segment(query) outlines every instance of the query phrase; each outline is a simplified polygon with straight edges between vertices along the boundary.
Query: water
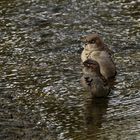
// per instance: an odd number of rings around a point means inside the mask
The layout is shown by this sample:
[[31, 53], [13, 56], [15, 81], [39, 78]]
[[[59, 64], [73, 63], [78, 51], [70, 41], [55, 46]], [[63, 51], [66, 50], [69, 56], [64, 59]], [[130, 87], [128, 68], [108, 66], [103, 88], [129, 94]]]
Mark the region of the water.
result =
[[[140, 96], [139, 87], [140, 83], [139, 78], [139, 67], [140, 55], [139, 47], [140, 39], [140, 13], [139, 0], [98, 0], [94, 1], [90, 0], [83, 1], [77, 0], [24, 0], [1, 0], [0, 3], [0, 87], [0, 139], [7, 140], [84, 140], [140, 140]], [[82, 45], [78, 38], [93, 32], [97, 32], [102, 36], [105, 41], [115, 53], [114, 58], [118, 71], [115, 88], [107, 99], [93, 101], [85, 99], [86, 92], [81, 86], [79, 81], [82, 75], [82, 71], [80, 61], [80, 54], [82, 50]]]

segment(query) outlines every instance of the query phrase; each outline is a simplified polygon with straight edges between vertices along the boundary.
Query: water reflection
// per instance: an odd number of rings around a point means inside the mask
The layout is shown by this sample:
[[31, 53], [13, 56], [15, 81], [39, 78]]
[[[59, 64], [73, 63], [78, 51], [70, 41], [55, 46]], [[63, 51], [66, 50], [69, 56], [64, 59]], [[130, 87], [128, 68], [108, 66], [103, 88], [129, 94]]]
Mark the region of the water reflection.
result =
[[96, 139], [94, 140], [98, 139], [99, 136], [97, 136], [101, 133], [102, 129], [101, 131], [102, 123], [103, 123], [105, 118], [104, 117], [104, 116], [106, 113], [108, 105], [108, 98], [102, 98], [90, 99], [90, 98], [85, 101], [85, 121], [87, 137], [86, 139]]
[[[117, 1], [107, 0], [100, 0], [96, 1], [88, 0], [84, 1], [76, 0], [69, 1], [65, 0], [55, 0], [51, 1], [47, 0], [1, 0], [0, 3], [0, 54], [0, 139], [37, 139], [56, 139], [60, 140], [65, 139], [83, 140], [98, 137], [98, 139], [119, 139], [123, 140], [130, 139], [140, 139], [140, 135], [139, 118], [140, 114], [139, 107], [140, 103], [139, 88], [139, 40], [140, 36], [139, 19], [139, 1], [115, 0]], [[91, 111], [92, 115], [96, 121], [92, 123], [85, 126], [84, 109], [83, 89], [80, 84], [79, 80], [82, 72], [80, 62], [80, 54], [82, 50], [82, 46], [78, 40], [81, 36], [93, 32], [101, 34], [106, 42], [115, 53], [114, 57], [116, 62], [118, 71], [117, 82], [118, 83], [110, 96], [108, 101], [103, 102], [102, 106], [95, 103], [87, 103], [87, 107]], [[93, 104], [94, 108], [89, 107]], [[102, 114], [99, 113], [101, 110]]]

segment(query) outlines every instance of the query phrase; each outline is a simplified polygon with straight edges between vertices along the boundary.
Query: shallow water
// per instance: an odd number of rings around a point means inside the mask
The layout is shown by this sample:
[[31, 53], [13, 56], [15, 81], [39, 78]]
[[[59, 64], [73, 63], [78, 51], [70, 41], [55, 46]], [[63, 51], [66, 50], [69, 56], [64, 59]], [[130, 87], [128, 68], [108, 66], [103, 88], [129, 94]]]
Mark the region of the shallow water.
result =
[[[18, 139], [23, 140], [65, 140], [128, 140], [140, 140], [140, 93], [139, 89], [140, 85], [139, 77], [140, 75], [139, 71], [140, 67], [139, 63], [140, 59], [139, 42], [140, 44], [140, 13], [139, 0], [98, 0], [94, 1], [90, 0], [83, 1], [77, 0], [50, 0], [1, 0], [0, 3], [0, 87], [0, 139], [9, 140], [14, 140]], [[80, 63], [80, 54], [82, 50], [82, 45], [78, 38], [91, 32], [98, 32], [109, 46], [115, 52], [114, 57], [118, 72], [116, 80], [117, 82], [114, 89], [107, 99], [93, 101], [85, 99], [86, 92], [81, 86], [79, 81], [82, 74], [82, 69]]]

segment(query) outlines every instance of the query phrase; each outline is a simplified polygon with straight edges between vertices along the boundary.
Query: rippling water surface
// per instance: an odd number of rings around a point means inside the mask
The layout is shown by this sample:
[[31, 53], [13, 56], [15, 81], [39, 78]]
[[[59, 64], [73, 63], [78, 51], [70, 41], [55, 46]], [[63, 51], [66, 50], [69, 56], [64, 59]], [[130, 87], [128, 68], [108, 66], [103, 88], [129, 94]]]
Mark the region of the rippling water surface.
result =
[[[84, 1], [76, 0], [1, 0], [0, 3], [0, 139], [7, 140], [14, 140], [18, 139], [23, 140], [95, 140], [140, 140], [140, 93], [139, 89], [140, 85], [140, 52], [139, 48], [140, 38], [140, 13], [139, 0], [88, 0]], [[82, 50], [82, 45], [79, 39], [82, 35], [95, 32], [100, 34], [106, 42], [115, 53], [114, 57], [117, 67], [118, 74], [116, 79], [117, 83], [109, 98], [93, 101], [85, 99], [86, 92], [81, 86], [79, 81], [82, 74], [80, 59], [80, 54]]]

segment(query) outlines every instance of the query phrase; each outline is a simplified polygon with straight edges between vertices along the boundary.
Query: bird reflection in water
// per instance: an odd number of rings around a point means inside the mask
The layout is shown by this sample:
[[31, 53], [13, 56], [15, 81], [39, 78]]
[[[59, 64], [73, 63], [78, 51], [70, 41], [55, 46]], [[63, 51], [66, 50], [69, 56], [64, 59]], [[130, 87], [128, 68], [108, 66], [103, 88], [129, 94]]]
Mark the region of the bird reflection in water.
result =
[[99, 134], [102, 133], [100, 128], [102, 127], [102, 123], [104, 122], [105, 117], [104, 117], [106, 113], [108, 105], [108, 98], [104, 98], [94, 99], [89, 98], [85, 100], [85, 120], [86, 136], [89, 138], [93, 138], [91, 139], [96, 140]]

